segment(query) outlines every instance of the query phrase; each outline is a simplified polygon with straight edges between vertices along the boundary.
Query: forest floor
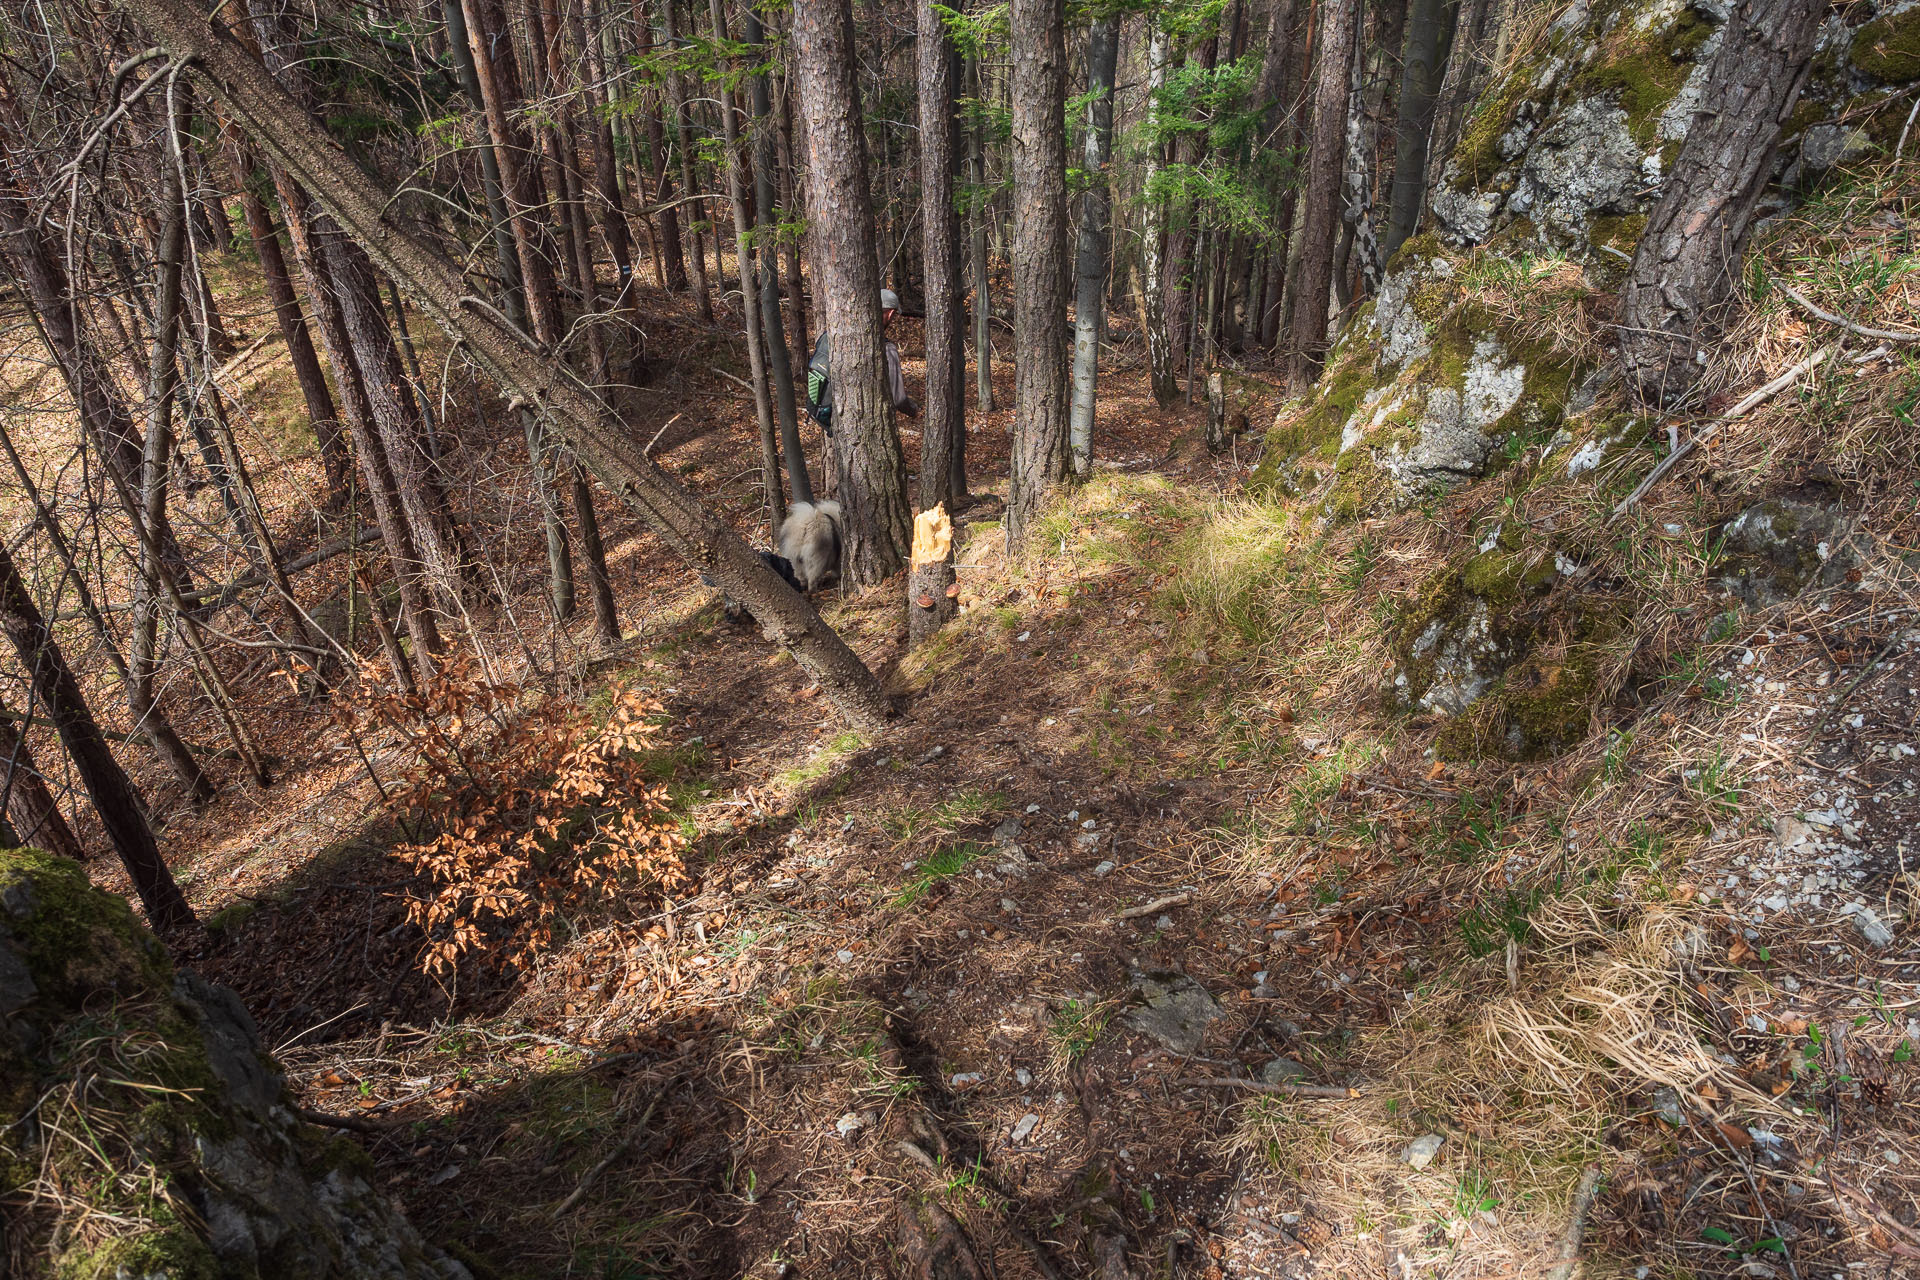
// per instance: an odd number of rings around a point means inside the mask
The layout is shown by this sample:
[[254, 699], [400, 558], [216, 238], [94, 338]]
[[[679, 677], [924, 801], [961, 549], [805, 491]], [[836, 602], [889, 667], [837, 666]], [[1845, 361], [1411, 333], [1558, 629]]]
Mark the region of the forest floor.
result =
[[[1097, 475], [1044, 518], [1045, 553], [1009, 564], [1000, 520], [1009, 411], [969, 415], [975, 501], [958, 516], [963, 616], [921, 651], [906, 653], [898, 584], [822, 599], [828, 618], [901, 696], [901, 717], [871, 737], [847, 732], [807, 680], [623, 512], [607, 515], [626, 639], [611, 651], [537, 617], [542, 567], [526, 507], [490, 511], [520, 623], [491, 632], [521, 679], [562, 689], [590, 719], [617, 681], [659, 700], [656, 771], [689, 844], [687, 885], [641, 886], [568, 923], [571, 936], [522, 972], [473, 956], [447, 981], [426, 976], [406, 899], [420, 885], [359, 757], [321, 705], [258, 678], [248, 688], [283, 776], [268, 793], [230, 788], [205, 811], [173, 810], [162, 837], [212, 935], [194, 964], [242, 993], [306, 1107], [355, 1125], [395, 1197], [479, 1276], [863, 1276], [927, 1273], [913, 1253], [965, 1240], [996, 1276], [1544, 1276], [1576, 1249], [1590, 1275], [1920, 1276], [1919, 962], [1910, 939], [1875, 947], [1857, 907], [1898, 928], [1911, 903], [1920, 644], [1910, 568], [1891, 558], [1848, 587], [1753, 615], [1687, 650], [1571, 753], [1536, 765], [1436, 763], [1433, 722], [1382, 709], [1385, 637], [1395, 610], [1501, 500], [1495, 485], [1331, 532], [1237, 496], [1258, 439], [1216, 458], [1200, 446], [1201, 408], [1157, 409], [1123, 352], [1104, 375]], [[733, 362], [728, 343], [652, 297], [670, 355], [629, 416], [659, 457], [763, 543], [750, 410], [708, 366]], [[477, 404], [461, 439], [471, 469], [523, 475], [526, 457]], [[1879, 507], [1875, 537], [1902, 546], [1906, 507]], [[405, 751], [376, 740], [372, 767], [400, 772]], [[1683, 608], [1719, 612], [1696, 582]], [[920, 335], [899, 334], [913, 374]]]

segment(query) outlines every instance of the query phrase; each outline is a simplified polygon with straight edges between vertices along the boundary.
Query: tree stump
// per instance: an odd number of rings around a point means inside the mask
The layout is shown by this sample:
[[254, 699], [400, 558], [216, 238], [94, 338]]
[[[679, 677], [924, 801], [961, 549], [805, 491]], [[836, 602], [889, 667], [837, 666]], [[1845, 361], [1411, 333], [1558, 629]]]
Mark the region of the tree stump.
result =
[[908, 590], [909, 646], [915, 648], [957, 614], [958, 587], [954, 565], [951, 522], [943, 503], [916, 515], [914, 524]]
[[1227, 423], [1227, 401], [1224, 376], [1221, 371], [1215, 370], [1208, 374], [1206, 384], [1207, 395], [1206, 444], [1210, 452], [1217, 454], [1227, 449], [1228, 434]]

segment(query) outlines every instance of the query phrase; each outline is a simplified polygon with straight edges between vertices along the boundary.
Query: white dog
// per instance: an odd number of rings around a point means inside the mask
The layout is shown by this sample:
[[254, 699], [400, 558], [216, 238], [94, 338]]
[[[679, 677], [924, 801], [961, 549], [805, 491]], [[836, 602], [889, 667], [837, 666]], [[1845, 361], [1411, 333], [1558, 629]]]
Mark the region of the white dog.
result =
[[841, 553], [841, 507], [837, 502], [826, 501], [817, 503], [796, 502], [779, 530], [778, 543], [779, 553], [790, 561], [804, 591], [811, 592], [838, 578]]

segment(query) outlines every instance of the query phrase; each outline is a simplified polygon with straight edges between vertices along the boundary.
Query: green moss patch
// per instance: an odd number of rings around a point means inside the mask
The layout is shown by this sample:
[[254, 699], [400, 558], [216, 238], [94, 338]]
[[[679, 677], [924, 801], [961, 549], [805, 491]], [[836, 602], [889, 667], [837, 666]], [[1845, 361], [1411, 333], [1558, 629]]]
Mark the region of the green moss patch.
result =
[[1850, 45], [1850, 60], [1855, 68], [1886, 83], [1900, 83], [1920, 79], [1920, 9], [1910, 9], [1903, 13], [1875, 20], [1860, 28]]

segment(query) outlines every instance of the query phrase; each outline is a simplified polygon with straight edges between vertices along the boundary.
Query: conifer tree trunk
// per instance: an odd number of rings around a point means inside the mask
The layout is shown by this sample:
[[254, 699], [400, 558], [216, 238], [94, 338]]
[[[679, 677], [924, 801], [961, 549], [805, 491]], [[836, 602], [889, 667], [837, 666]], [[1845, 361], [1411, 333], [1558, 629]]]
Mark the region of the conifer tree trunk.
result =
[[1008, 516], [1009, 552], [1021, 554], [1032, 521], [1050, 488], [1068, 473], [1068, 408], [1065, 288], [1068, 261], [1064, 128], [1065, 83], [1064, 0], [1013, 0], [1010, 12], [1013, 52], [1011, 120], [1015, 223], [1013, 253], [1016, 399]]
[[1320, 369], [1327, 345], [1329, 301], [1335, 244], [1339, 228], [1340, 187], [1346, 159], [1347, 114], [1358, 0], [1323, 0], [1322, 26], [1316, 43], [1313, 109], [1301, 235], [1297, 253], [1300, 274], [1289, 311], [1290, 376], [1297, 389], [1306, 386]]
[[851, 585], [866, 586], [891, 576], [903, 567], [909, 532], [904, 460], [886, 389], [879, 310], [879, 283], [863, 118], [854, 78], [854, 32], [849, 0], [809, 0], [795, 8], [793, 34], [801, 103], [808, 125], [810, 223], [816, 250], [816, 284], [824, 291], [826, 332], [831, 354], [832, 426], [844, 520], [843, 574]]
[[1692, 124], [1637, 248], [1622, 295], [1619, 343], [1629, 382], [1647, 403], [1672, 407], [1689, 401], [1702, 366], [1705, 349], [1720, 333], [1734, 289], [1755, 203], [1768, 177], [1777, 144], [1809, 72], [1816, 37], [1827, 7], [1821, 0], [1740, 0], [1731, 10]]
[[[969, 181], [973, 189], [970, 201], [970, 247], [973, 300], [973, 333], [975, 356], [976, 404], [984, 413], [994, 410], [990, 326], [992, 309], [988, 249], [988, 215], [985, 188], [984, 140], [985, 124], [982, 120], [969, 133]], [[970, 58], [967, 63], [968, 81], [977, 100], [981, 95], [981, 76], [978, 61]]]
[[1426, 193], [1428, 143], [1450, 41], [1453, 0], [1410, 0], [1395, 132], [1395, 155], [1387, 235], [1381, 247], [1383, 260], [1390, 260], [1401, 244], [1415, 232]]
[[[772, 103], [766, 74], [761, 70], [749, 78], [753, 139], [753, 179], [755, 210], [755, 247], [758, 263], [758, 303], [767, 369], [778, 417], [779, 437], [793, 502], [813, 502], [813, 493], [800, 436], [792, 365], [782, 318], [779, 256], [774, 237], [778, 220], [775, 202], [776, 147]], [[743, 11], [743, 35], [746, 43], [764, 60], [764, 29], [752, 2]]]
[[1076, 267], [1075, 325], [1070, 426], [1071, 471], [1082, 479], [1090, 473], [1099, 352], [1106, 326], [1104, 308], [1109, 250], [1109, 182], [1107, 166], [1111, 145], [1114, 83], [1119, 47], [1119, 15], [1110, 13], [1095, 19], [1088, 32], [1086, 55], [1089, 101], [1084, 160], [1087, 185], [1083, 198]]
[[953, 190], [959, 128], [956, 110], [958, 57], [936, 0], [917, 0], [922, 219], [926, 325], [926, 390], [917, 509], [924, 512], [943, 504], [952, 509], [965, 488], [964, 344], [961, 332], [960, 228]]
[[[1150, 139], [1143, 168], [1143, 211], [1139, 267], [1142, 319], [1148, 354], [1150, 389], [1160, 407], [1169, 407], [1178, 393], [1164, 292], [1167, 200], [1153, 193], [1154, 182], [1162, 167], [1163, 144]], [[1160, 113], [1160, 96], [1165, 86], [1169, 57], [1168, 34], [1152, 14], [1147, 15], [1148, 119], [1151, 124]]]
[[[696, 180], [691, 125], [691, 111], [683, 76], [676, 63], [667, 75], [667, 90], [673, 117], [676, 149], [678, 154], [683, 188], [690, 198], [699, 191]], [[692, 285], [698, 316], [706, 323], [713, 324], [714, 318], [708, 280], [701, 212], [702, 201], [689, 204], [691, 241], [688, 247], [692, 260]], [[677, 56], [680, 40], [677, 32], [675, 0], [659, 0], [665, 41], [670, 55]], [[719, 252], [716, 240], [715, 267], [719, 271]]]
[[58, 806], [21, 732], [15, 726], [25, 721], [7, 708], [0, 706], [0, 812], [11, 827], [13, 843], [42, 850], [54, 855], [84, 862], [88, 856]]
[[530, 323], [525, 312], [524, 283], [520, 270], [511, 213], [507, 205], [496, 150], [496, 140], [489, 129], [486, 103], [461, 0], [442, 0], [442, 13], [447, 32], [448, 49], [464, 93], [481, 117], [481, 136], [476, 147], [480, 161], [483, 192], [492, 224], [491, 229], [509, 317], [524, 329]]
[[50, 629], [31, 597], [8, 550], [0, 544], [0, 625], [29, 675], [35, 698], [60, 736], [96, 811], [140, 898], [153, 928], [164, 936], [195, 928], [198, 922], [162, 858], [136, 789], [113, 756]]
[[[662, 286], [672, 292], [684, 292], [689, 284], [679, 213], [673, 203], [674, 191], [670, 170], [667, 141], [658, 103], [648, 103], [643, 109], [643, 121], [651, 162], [664, 268]], [[651, 57], [653, 49], [652, 27], [645, 0], [635, 5], [634, 24], [637, 59], [644, 63]]]

